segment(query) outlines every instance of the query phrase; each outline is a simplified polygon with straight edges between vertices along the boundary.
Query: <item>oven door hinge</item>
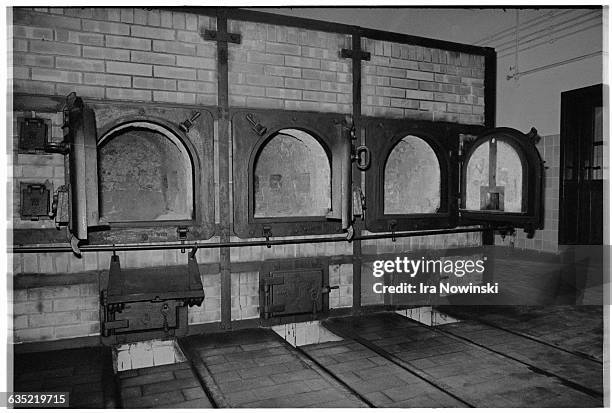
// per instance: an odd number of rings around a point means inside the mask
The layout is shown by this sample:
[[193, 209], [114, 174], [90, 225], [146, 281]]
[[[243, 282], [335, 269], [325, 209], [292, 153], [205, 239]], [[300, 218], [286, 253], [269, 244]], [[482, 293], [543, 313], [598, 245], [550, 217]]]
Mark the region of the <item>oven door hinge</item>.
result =
[[352, 204], [353, 208], [353, 217], [362, 217], [366, 208], [366, 198], [359, 187], [353, 186], [353, 200]]
[[274, 313], [282, 312], [286, 309], [284, 304], [275, 304], [273, 298], [273, 285], [280, 285], [284, 284], [284, 277], [277, 277], [269, 276], [264, 279], [264, 298], [263, 319], [269, 319]]

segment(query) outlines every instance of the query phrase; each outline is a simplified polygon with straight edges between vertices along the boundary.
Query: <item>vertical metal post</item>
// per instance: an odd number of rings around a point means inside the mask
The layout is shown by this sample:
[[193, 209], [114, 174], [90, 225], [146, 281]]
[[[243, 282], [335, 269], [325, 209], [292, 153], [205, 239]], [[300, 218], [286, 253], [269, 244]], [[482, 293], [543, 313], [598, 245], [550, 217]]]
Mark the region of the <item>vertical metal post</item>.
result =
[[[362, 143], [361, 128], [361, 35], [360, 31], [357, 27], [352, 34], [352, 48], [353, 52], [352, 56], [353, 114], [353, 119], [355, 130], [355, 140], [358, 144]], [[356, 240], [352, 242], [353, 250], [353, 264], [352, 268], [353, 278], [353, 305], [352, 310], [353, 314], [359, 314], [361, 311], [361, 275], [362, 254], [361, 241]], [[352, 185], [359, 188], [361, 187], [361, 171], [357, 168], [352, 168]], [[363, 227], [363, 221], [358, 219], [354, 224], [354, 228], [355, 236], [361, 236]]]
[[[227, 11], [220, 7], [217, 11], [217, 30], [218, 34], [217, 47], [218, 97], [219, 116], [218, 123], [219, 145], [219, 180], [220, 236], [220, 242], [229, 242], [230, 232], [230, 200], [229, 187], [230, 175], [229, 166], [230, 144], [228, 81], [228, 58], [227, 27]], [[230, 249], [225, 247], [220, 249], [221, 304], [221, 327], [225, 329], [231, 329], [231, 272]]]

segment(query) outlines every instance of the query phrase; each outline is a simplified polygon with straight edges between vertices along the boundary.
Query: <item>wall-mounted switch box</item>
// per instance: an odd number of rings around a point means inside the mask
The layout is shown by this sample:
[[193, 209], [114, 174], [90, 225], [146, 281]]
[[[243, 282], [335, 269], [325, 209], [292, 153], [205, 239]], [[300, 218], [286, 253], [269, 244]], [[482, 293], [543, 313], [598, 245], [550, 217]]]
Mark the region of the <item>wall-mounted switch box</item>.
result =
[[19, 153], [39, 153], [44, 152], [49, 142], [49, 136], [51, 129], [51, 123], [49, 119], [45, 119], [34, 117], [28, 118], [19, 118], [19, 140], [18, 149]]
[[50, 219], [49, 213], [50, 211], [50, 199], [52, 192], [51, 182], [47, 181], [43, 183], [34, 183], [20, 182], [20, 215], [22, 220], [31, 220]]

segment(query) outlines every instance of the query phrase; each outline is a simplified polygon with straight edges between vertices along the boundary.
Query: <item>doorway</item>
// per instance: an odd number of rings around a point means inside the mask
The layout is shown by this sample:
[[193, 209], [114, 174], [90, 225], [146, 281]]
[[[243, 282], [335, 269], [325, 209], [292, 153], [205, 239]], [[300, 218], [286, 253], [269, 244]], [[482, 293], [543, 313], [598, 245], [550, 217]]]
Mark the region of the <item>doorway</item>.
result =
[[603, 241], [603, 155], [604, 147], [603, 124], [603, 86], [600, 84], [584, 88], [569, 91], [561, 93], [561, 123], [559, 213], [559, 245], [601, 245]]

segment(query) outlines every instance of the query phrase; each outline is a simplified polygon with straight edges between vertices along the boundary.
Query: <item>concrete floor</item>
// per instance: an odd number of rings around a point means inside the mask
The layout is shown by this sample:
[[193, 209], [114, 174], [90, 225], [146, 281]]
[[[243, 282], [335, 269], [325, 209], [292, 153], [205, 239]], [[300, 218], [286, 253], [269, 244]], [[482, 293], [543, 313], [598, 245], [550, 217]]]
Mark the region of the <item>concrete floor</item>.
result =
[[110, 350], [95, 348], [15, 355], [14, 382], [16, 391], [70, 391], [70, 407], [178, 408], [183, 407], [462, 407], [594, 407], [603, 405], [603, 369], [602, 360], [603, 316], [601, 307], [548, 306], [544, 307], [444, 307], [438, 309], [462, 320], [457, 323], [435, 326], [426, 326], [392, 312], [328, 319], [322, 324], [344, 340], [294, 348], [269, 329], [257, 329], [190, 337], [179, 341], [188, 362], [113, 373]]

